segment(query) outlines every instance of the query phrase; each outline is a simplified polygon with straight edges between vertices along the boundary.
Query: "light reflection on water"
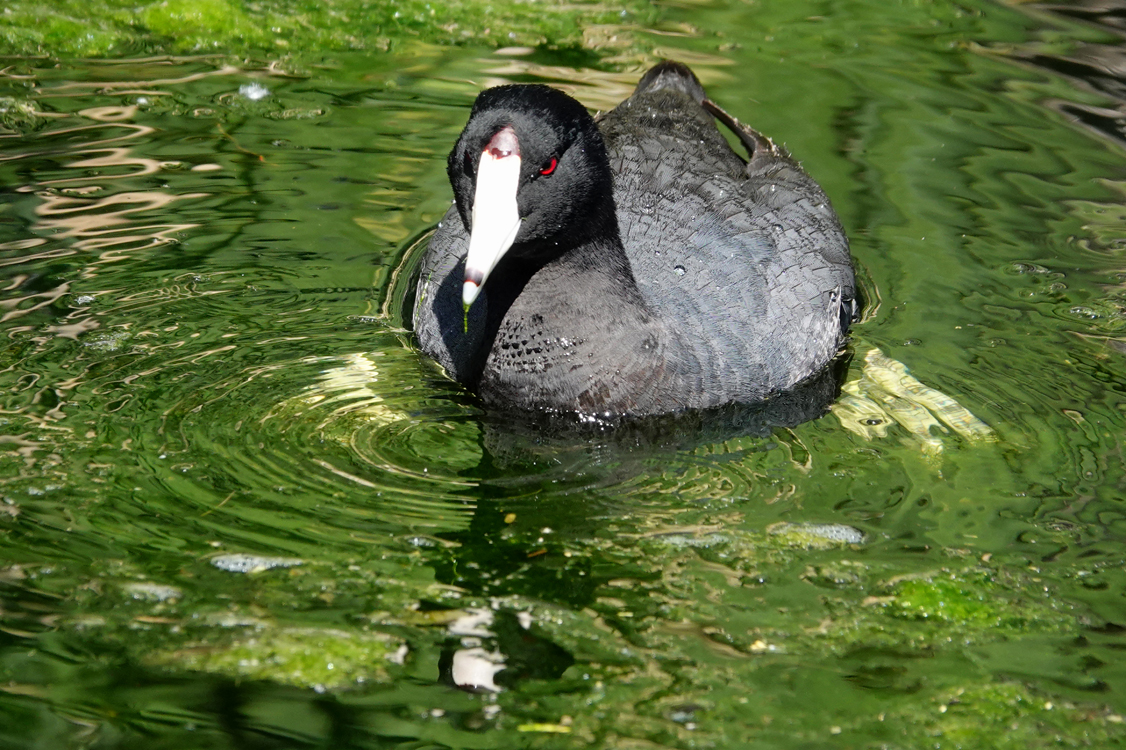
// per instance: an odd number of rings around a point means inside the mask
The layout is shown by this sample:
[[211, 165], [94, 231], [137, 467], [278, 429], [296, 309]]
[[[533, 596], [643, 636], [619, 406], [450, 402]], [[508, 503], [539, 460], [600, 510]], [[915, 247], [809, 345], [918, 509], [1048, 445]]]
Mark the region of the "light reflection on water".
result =
[[[79, 65], [38, 73], [42, 123], [0, 142], [2, 338], [0, 630], [0, 710], [30, 737], [186, 736], [186, 725], [237, 744], [272, 735], [281, 747], [349, 733], [340, 746], [397, 740], [474, 748], [567, 734], [589, 745], [739, 743], [824, 738], [842, 723], [864, 741], [882, 739], [883, 717], [905, 732], [948, 694], [1019, 674], [1041, 700], [1078, 701], [1096, 719], [1122, 710], [1123, 672], [1112, 657], [1122, 588], [1120, 263], [1122, 158], [1039, 104], [1066, 93], [1060, 81], [942, 41], [984, 33], [952, 22], [933, 37], [889, 26], [828, 67], [817, 60], [849, 30], [831, 25], [789, 65], [758, 49], [800, 32], [786, 24], [719, 54], [705, 35], [674, 24], [662, 28], [663, 52], [696, 64], [716, 101], [789, 145], [826, 186], [849, 229], [871, 304], [856, 332], [845, 397], [821, 420], [741, 421], [742, 432], [678, 429], [555, 436], [498, 421], [414, 352], [402, 318], [413, 253], [450, 202], [443, 161], [479, 86], [519, 79], [564, 84], [589, 106], [606, 109], [626, 94], [646, 61], [620, 57], [595, 70], [568, 66], [565, 55], [413, 49], [401, 59], [347, 56], [309, 78], [198, 59]], [[1025, 623], [1008, 610], [978, 630], [974, 618], [917, 623], [895, 614], [902, 584], [937, 572], [1033, 612]], [[505, 688], [494, 697], [448, 691], [472, 656], [506, 669], [475, 680]], [[867, 533], [864, 545], [833, 544], [783, 532], [810, 522], [845, 524]], [[488, 611], [489, 626], [469, 634], [456, 622]], [[269, 93], [253, 101], [238, 91], [251, 80]]]

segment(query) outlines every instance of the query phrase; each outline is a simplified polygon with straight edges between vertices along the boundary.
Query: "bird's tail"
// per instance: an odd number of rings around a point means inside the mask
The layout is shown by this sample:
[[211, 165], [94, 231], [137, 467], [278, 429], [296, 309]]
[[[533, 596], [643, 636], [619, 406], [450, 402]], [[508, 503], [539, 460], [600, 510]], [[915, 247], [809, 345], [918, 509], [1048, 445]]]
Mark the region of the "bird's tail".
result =
[[679, 91], [689, 96], [697, 102], [702, 104], [707, 97], [704, 89], [695, 75], [686, 65], [673, 61], [666, 60], [651, 68], [642, 78], [634, 91], [634, 95], [666, 89], [671, 89]]

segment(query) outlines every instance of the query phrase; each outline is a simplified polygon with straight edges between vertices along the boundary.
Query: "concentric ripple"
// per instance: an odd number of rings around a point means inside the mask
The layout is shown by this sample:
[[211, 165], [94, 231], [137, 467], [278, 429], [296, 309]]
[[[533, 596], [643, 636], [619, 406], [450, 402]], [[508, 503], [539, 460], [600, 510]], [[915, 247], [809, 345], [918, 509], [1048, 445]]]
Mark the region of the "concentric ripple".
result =
[[[793, 3], [662, 4], [661, 53], [692, 62], [717, 102], [791, 147], [831, 195], [851, 238], [868, 305], [833, 373], [763, 407], [608, 426], [490, 412], [415, 350], [406, 319], [415, 261], [451, 199], [443, 165], [480, 84], [519, 81], [561, 83], [592, 107], [613, 104], [651, 59], [613, 46], [617, 25], [586, 31], [613, 54], [514, 48], [496, 52], [395, 42], [386, 52], [345, 54], [305, 72], [200, 57], [0, 69], [0, 269], [0, 736], [58, 744], [249, 745], [467, 747], [571, 744], [676, 747], [898, 742], [913, 746], [962, 733], [992, 711], [1006, 737], [1122, 738], [1121, 607], [1126, 511], [1124, 378], [1123, 156], [1057, 114], [1070, 95], [1090, 111], [1094, 96], [1002, 54], [1032, 21], [996, 5], [837, 3], [817, 17]], [[1068, 42], [1054, 29], [1043, 38], [1055, 50]]]

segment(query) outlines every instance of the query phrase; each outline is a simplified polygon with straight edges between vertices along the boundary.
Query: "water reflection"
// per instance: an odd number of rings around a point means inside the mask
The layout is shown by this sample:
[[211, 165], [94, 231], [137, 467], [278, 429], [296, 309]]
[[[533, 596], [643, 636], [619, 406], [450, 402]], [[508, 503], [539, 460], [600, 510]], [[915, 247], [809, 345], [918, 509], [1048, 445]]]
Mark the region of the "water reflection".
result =
[[1126, 44], [1126, 30], [1121, 22], [1126, 6], [1119, 0], [1086, 0], [1070, 4], [1030, 3], [1030, 7], [1066, 25], [1077, 21], [1096, 27], [1097, 35], [1116, 37], [1113, 41], [1102, 39], [1077, 42], [1060, 51], [1047, 44], [1024, 45], [1013, 52], [1016, 58], [1066, 77], [1087, 91], [1110, 101], [1103, 105], [1079, 101], [1074, 98], [1055, 98], [1048, 101], [1048, 105], [1100, 136], [1121, 144], [1126, 144]]
[[[93, 254], [79, 277], [88, 281], [97, 275], [99, 265], [127, 260], [134, 254], [173, 243], [182, 232], [197, 227], [198, 223], [167, 223], [151, 219], [178, 201], [206, 198], [206, 193], [174, 192], [153, 188], [138, 190], [135, 181], [181, 165], [137, 154], [136, 150], [147, 146], [156, 130], [153, 126], [130, 123], [139, 113], [138, 105], [84, 107], [66, 119], [80, 118], [97, 123], [39, 131], [33, 137], [5, 136], [8, 140], [19, 138], [19, 147], [0, 156], [12, 169], [34, 173], [37, 179], [14, 188], [15, 193], [32, 193], [38, 201], [29, 209], [34, 217], [25, 231], [36, 236], [3, 243], [1, 251], [15, 251], [0, 263], [17, 269], [78, 254]], [[23, 276], [5, 290], [14, 293], [0, 303], [7, 310], [0, 322], [56, 307], [71, 291], [71, 282], [20, 296], [24, 282], [33, 276]], [[185, 80], [130, 82], [59, 86], [43, 97], [64, 96], [81, 102], [82, 97], [101, 97], [107, 89], [177, 83]], [[99, 327], [99, 322], [83, 310], [53, 330], [58, 335], [71, 338]], [[169, 95], [168, 91], [146, 91], [148, 96]], [[77, 87], [88, 91], [59, 93]], [[19, 199], [17, 205], [26, 206], [26, 201]]]
[[869, 440], [887, 437], [889, 428], [896, 424], [904, 428], [913, 440], [918, 441], [923, 452], [934, 456], [943, 452], [943, 440], [935, 433], [952, 431], [969, 442], [991, 441], [996, 438], [993, 430], [950, 397], [924, 385], [909, 374], [903, 364], [892, 360], [877, 349], [870, 349], [864, 357], [865, 365], [861, 377], [844, 386], [846, 396], [832, 406], [833, 412], [845, 428]]
[[[1004, 732], [1038, 737], [1053, 716], [1101, 741], [1118, 726], [1120, 613], [1123, 491], [1118, 244], [1120, 160], [1037, 104], [1042, 80], [963, 43], [994, 28], [940, 6], [840, 6], [845, 18], [781, 20], [781, 5], [707, 7], [738, 40], [696, 36], [676, 19], [659, 30], [678, 58], [699, 55], [720, 96], [804, 154], [847, 218], [873, 303], [836, 375], [769, 410], [587, 433], [492, 415], [415, 352], [401, 315], [412, 255], [450, 202], [443, 161], [481, 81], [494, 78], [567, 82], [590, 105], [616, 104], [637, 76], [626, 67], [542, 50], [507, 56], [462, 49], [348, 56], [306, 80], [185, 59], [39, 71], [43, 111], [24, 135], [0, 141], [4, 210], [0, 469], [0, 735], [62, 745], [154, 738], [156, 744], [395, 746], [475, 747], [543, 742], [532, 735], [567, 732], [587, 746], [824, 743], [841, 734], [861, 743], [923, 743], [982, 723], [947, 724], [977, 705], [1006, 717]], [[250, 78], [271, 93], [255, 102], [236, 93]]]

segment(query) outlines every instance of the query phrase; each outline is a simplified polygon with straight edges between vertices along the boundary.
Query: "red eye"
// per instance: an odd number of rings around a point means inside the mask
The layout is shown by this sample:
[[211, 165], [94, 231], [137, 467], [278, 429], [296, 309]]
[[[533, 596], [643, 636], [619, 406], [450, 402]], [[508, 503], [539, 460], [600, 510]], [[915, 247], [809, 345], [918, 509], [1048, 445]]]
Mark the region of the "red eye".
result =
[[541, 170], [540, 174], [546, 176], [553, 173], [557, 165], [557, 159], [553, 157], [547, 167]]

